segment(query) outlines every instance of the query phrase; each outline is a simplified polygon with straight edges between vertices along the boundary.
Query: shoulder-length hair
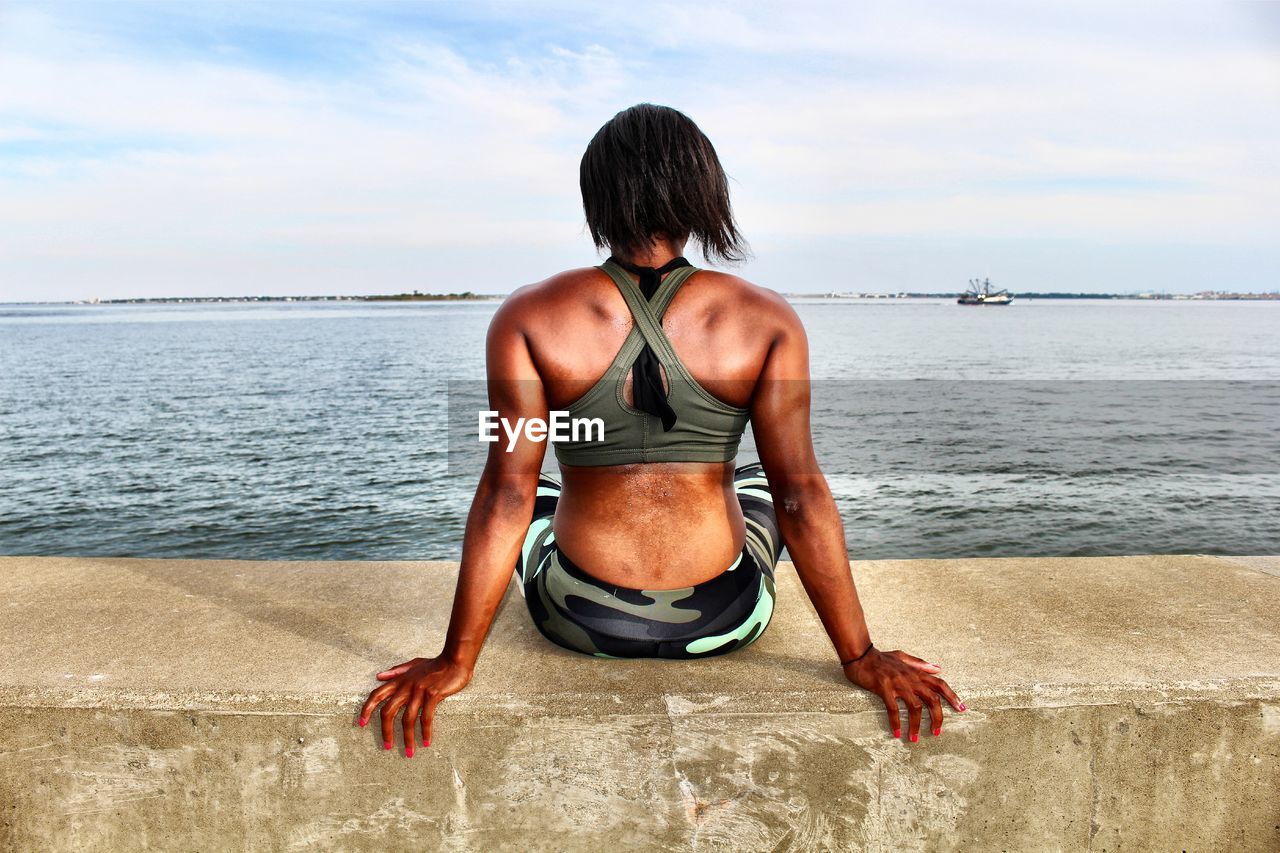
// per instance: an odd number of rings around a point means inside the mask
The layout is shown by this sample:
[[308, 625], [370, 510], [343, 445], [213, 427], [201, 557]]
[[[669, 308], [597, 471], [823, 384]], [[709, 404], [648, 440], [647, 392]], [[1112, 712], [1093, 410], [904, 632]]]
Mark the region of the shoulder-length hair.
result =
[[580, 164], [580, 185], [586, 219], [595, 247], [626, 254], [645, 250], [654, 236], [697, 240], [706, 260], [742, 261], [749, 252], [732, 215], [726, 176], [711, 142], [691, 119], [671, 107], [642, 103], [620, 112], [602, 126], [589, 143]]

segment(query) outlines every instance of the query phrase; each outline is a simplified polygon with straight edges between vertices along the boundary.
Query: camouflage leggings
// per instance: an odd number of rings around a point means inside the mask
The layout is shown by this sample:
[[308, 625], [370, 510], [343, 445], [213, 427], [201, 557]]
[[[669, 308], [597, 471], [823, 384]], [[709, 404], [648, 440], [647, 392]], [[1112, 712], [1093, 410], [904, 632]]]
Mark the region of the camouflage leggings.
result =
[[602, 657], [698, 658], [726, 653], [750, 644], [764, 631], [772, 616], [775, 593], [774, 570], [782, 547], [767, 480], [759, 462], [735, 468], [735, 488], [746, 523], [746, 540], [743, 551], [729, 568], [711, 580], [689, 587], [665, 590], [639, 590], [602, 583], [574, 564], [557, 548], [551, 526], [561, 486], [554, 478], [540, 477], [533, 517], [515, 569], [536, 628], [551, 641], [570, 650]]

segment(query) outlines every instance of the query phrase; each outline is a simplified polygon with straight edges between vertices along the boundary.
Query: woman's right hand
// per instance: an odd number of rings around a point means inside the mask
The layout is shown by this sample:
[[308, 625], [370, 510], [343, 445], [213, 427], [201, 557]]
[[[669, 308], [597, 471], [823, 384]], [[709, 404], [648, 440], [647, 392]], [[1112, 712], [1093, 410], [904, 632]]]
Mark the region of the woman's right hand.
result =
[[844, 667], [845, 676], [852, 682], [880, 696], [885, 703], [894, 738], [900, 737], [901, 729], [898, 699], [906, 703], [909, 714], [909, 741], [917, 741], [925, 703], [930, 709], [933, 735], [940, 735], [943, 718], [942, 706], [939, 696], [944, 696], [955, 710], [963, 712], [966, 707], [942, 678], [933, 675], [942, 668], [901, 650], [883, 652], [873, 647], [866, 656]]
[[415, 727], [421, 714], [424, 747], [430, 745], [434, 711], [441, 700], [462, 690], [472, 678], [472, 668], [443, 658], [432, 658], [416, 658], [379, 673], [375, 677], [386, 682], [372, 691], [361, 709], [358, 722], [361, 727], [365, 726], [376, 707], [382, 703], [381, 718], [384, 749], [391, 749], [394, 742], [394, 721], [397, 713], [403, 708], [402, 728], [406, 757], [413, 757], [415, 745]]

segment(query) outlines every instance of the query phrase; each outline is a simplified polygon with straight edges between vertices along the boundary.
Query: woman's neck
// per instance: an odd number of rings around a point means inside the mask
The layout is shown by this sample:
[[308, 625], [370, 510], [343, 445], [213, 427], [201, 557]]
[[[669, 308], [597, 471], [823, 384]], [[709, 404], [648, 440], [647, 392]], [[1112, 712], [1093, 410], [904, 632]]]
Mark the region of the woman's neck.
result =
[[682, 256], [686, 242], [685, 240], [673, 240], [661, 238], [656, 238], [650, 241], [649, 246], [642, 249], [630, 252], [615, 251], [612, 254], [619, 259], [634, 266], [659, 268], [675, 258]]

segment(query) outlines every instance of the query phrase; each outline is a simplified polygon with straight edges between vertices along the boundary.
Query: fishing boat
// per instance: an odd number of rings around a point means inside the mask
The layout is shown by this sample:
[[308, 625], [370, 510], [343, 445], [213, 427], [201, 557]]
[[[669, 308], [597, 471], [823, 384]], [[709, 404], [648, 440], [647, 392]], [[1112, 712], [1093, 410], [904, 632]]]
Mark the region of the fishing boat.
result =
[[1013, 297], [1006, 288], [993, 292], [989, 279], [971, 279], [967, 290], [958, 297], [957, 303], [963, 305], [1008, 305], [1012, 303]]

